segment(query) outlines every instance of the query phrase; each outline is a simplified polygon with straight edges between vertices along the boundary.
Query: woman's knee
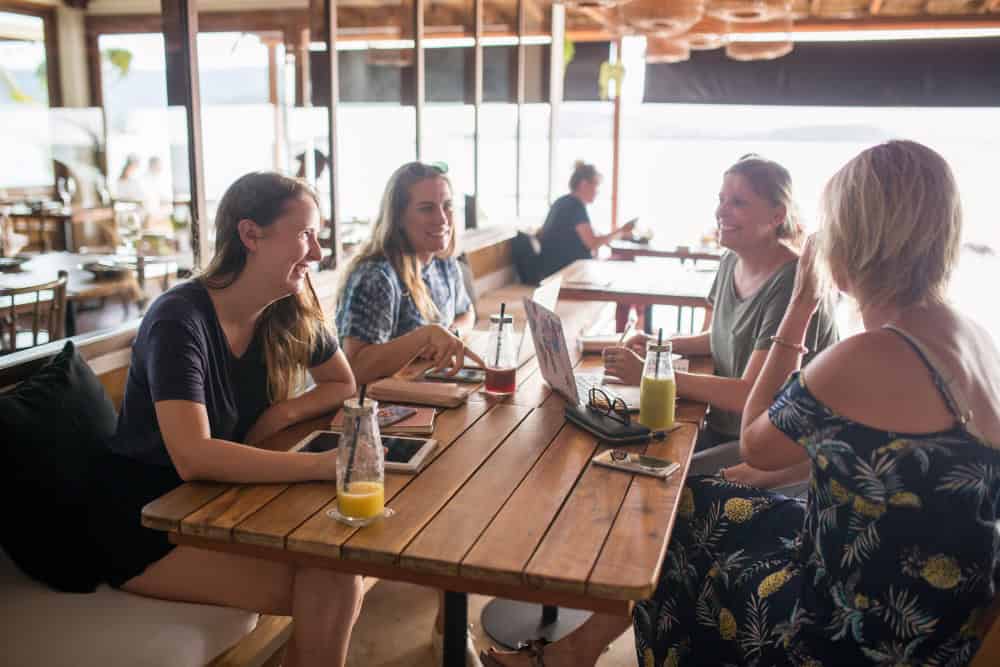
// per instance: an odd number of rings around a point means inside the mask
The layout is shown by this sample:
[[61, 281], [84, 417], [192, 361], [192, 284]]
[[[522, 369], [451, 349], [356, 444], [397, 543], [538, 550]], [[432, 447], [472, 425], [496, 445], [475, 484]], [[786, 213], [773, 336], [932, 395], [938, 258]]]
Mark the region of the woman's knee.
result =
[[360, 575], [347, 574], [321, 568], [301, 567], [296, 572], [296, 588], [321, 593], [332, 602], [338, 602], [342, 603], [352, 601], [356, 603], [360, 600], [363, 594], [363, 581]]

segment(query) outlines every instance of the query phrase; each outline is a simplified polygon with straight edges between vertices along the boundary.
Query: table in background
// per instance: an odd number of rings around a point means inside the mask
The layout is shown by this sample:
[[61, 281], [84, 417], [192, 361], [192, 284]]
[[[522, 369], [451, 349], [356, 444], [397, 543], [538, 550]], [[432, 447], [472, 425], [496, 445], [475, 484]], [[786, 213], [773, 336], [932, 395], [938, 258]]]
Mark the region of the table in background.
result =
[[[564, 421], [563, 400], [540, 382], [532, 361], [519, 371], [517, 394], [502, 400], [479, 393], [462, 406], [439, 413], [433, 436], [440, 444], [428, 466], [419, 475], [386, 474], [385, 499], [397, 514], [363, 529], [349, 528], [326, 515], [336, 504], [334, 482], [263, 484], [186, 483], [143, 508], [143, 524], [167, 532], [174, 543], [406, 582], [447, 590], [445, 597], [445, 665], [464, 666], [468, 592], [626, 616], [633, 601], [649, 597], [655, 589], [698, 430], [698, 423], [685, 422], [665, 440], [634, 449], [678, 461], [682, 469], [665, 481], [592, 466], [590, 458], [607, 448], [591, 435]], [[288, 428], [264, 443], [272, 449], [286, 449], [310, 432], [328, 425], [329, 416]], [[691, 404], [688, 409], [698, 422], [705, 413], [705, 404]], [[583, 367], [600, 362], [588, 357]]]
[[[126, 305], [142, 299], [144, 295], [141, 283], [148, 279], [160, 279], [166, 281], [177, 272], [176, 257], [143, 257], [142, 282], [132, 269], [124, 271], [121, 276], [98, 279], [90, 272], [82, 268], [83, 264], [101, 260], [109, 255], [71, 253], [67, 252], [49, 252], [31, 256], [31, 260], [23, 264], [18, 272], [0, 273], [0, 287], [13, 288], [36, 284], [55, 279], [59, 270], [65, 270], [69, 275], [67, 286], [66, 335], [71, 336], [76, 334], [75, 310], [77, 302], [114, 296], [120, 297]], [[127, 255], [121, 259], [130, 259]]]
[[[647, 333], [651, 333], [651, 312], [653, 304], [678, 307], [678, 331], [681, 326], [681, 308], [708, 308], [707, 296], [715, 277], [715, 271], [703, 271], [668, 260], [640, 265], [630, 261], [612, 261], [585, 259], [577, 261], [558, 272], [563, 276], [559, 299], [595, 301], [609, 301], [617, 304], [616, 321], [616, 331], [623, 331], [627, 320], [629, 307], [635, 305], [645, 307], [645, 324]], [[692, 330], [694, 320], [692, 311]]]
[[640, 257], [652, 257], [674, 259], [684, 262], [690, 260], [695, 263], [702, 261], [718, 262], [723, 255], [723, 251], [709, 248], [691, 248], [687, 246], [669, 246], [652, 241], [648, 243], [640, 243], [633, 241], [619, 240], [610, 243], [611, 259], [616, 260], [630, 261]]

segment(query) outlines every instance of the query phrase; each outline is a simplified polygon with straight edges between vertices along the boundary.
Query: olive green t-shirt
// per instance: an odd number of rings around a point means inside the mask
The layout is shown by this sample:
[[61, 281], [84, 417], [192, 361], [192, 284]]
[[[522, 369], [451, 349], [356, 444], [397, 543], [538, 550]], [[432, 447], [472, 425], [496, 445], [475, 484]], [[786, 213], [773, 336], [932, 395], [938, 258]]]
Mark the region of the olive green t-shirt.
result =
[[[780, 268], [754, 293], [742, 299], [737, 296], [734, 284], [734, 272], [738, 256], [731, 252], [723, 256], [708, 298], [713, 307], [712, 324], [710, 332], [711, 350], [717, 376], [738, 378], [742, 376], [753, 351], [767, 349], [771, 346], [770, 338], [775, 335], [789, 303], [792, 294], [797, 262], [791, 261]], [[836, 342], [839, 337], [830, 306], [824, 302], [812, 319], [805, 341], [810, 353], [803, 359], [803, 367], [821, 350]], [[741, 414], [712, 408], [708, 418], [708, 425], [717, 432], [735, 439], [739, 437]]]

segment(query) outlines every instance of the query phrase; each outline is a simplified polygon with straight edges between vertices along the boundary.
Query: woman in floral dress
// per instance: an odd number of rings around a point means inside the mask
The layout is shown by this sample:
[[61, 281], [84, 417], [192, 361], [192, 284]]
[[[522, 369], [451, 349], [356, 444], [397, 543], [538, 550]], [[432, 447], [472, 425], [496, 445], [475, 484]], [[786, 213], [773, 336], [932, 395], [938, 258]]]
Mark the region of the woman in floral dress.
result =
[[[819, 241], [809, 240], [801, 257], [791, 301], [742, 413], [741, 454], [751, 467], [771, 471], [808, 460], [812, 475], [806, 502], [714, 477], [691, 477], [684, 489], [655, 597], [637, 604], [632, 618], [640, 667], [687, 665], [965, 665], [978, 650], [983, 613], [995, 596], [1000, 546], [997, 523], [1000, 495], [1000, 356], [988, 333], [949, 306], [944, 295], [960, 244], [961, 209], [951, 169], [938, 154], [914, 142], [894, 141], [864, 151], [833, 176], [824, 193], [824, 222]], [[827, 349], [800, 372], [805, 333], [820, 298], [813, 268], [823, 265], [831, 282], [857, 300], [866, 330]], [[548, 645], [534, 644], [519, 654], [483, 654], [488, 665], [592, 665], [622, 626], [613, 616], [597, 615], [563, 640]]]
[[913, 142], [889, 142], [861, 153], [832, 178], [824, 194], [825, 223], [818, 244], [811, 243], [805, 254], [823, 261], [837, 287], [858, 300], [866, 330], [821, 354], [804, 372], [798, 372], [804, 332], [817, 303], [817, 283], [801, 261], [793, 298], [743, 415], [741, 450], [747, 463], [764, 471], [807, 458], [813, 471], [806, 503], [710, 477], [694, 478], [686, 485], [657, 593], [635, 607], [634, 626], [640, 665], [964, 665], [979, 647], [978, 621], [995, 594], [1000, 548], [996, 525], [1000, 486], [1000, 356], [987, 333], [947, 305], [943, 294], [960, 245], [961, 210], [952, 173], [940, 155]]

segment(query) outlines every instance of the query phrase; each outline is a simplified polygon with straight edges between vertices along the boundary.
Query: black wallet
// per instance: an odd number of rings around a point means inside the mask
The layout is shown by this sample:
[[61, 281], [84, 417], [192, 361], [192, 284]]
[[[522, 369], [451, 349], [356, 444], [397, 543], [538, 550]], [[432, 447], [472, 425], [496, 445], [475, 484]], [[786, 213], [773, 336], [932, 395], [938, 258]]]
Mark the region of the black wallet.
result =
[[565, 409], [565, 417], [572, 423], [580, 427], [604, 441], [614, 444], [638, 444], [647, 442], [652, 439], [652, 432], [649, 428], [634, 421], [627, 425], [582, 405], [567, 405]]

